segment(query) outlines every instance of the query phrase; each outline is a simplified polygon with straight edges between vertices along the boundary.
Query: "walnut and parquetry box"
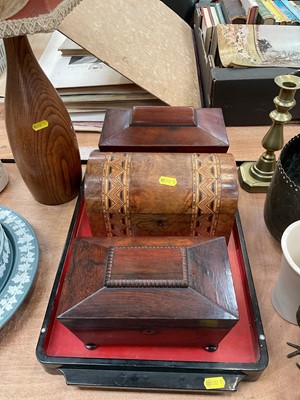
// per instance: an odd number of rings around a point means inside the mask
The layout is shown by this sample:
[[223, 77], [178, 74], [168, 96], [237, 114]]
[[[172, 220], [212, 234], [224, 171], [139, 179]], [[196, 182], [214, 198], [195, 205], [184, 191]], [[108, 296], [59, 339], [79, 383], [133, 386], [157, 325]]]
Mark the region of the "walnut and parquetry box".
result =
[[211, 238], [225, 236], [227, 241], [231, 233], [237, 207], [238, 194], [237, 171], [235, 161], [232, 155], [228, 153], [120, 153], [100, 152], [96, 150], [90, 155], [86, 169], [84, 194], [85, 204], [89, 222], [93, 236], [202, 236]]
[[86, 346], [113, 345], [196, 346], [200, 347], [217, 346], [224, 337], [235, 325], [240, 320], [225, 239], [219, 238], [207, 241], [199, 237], [135, 238], [78, 238], [74, 241], [69, 266], [63, 285], [58, 311], [58, 320], [80, 339]]

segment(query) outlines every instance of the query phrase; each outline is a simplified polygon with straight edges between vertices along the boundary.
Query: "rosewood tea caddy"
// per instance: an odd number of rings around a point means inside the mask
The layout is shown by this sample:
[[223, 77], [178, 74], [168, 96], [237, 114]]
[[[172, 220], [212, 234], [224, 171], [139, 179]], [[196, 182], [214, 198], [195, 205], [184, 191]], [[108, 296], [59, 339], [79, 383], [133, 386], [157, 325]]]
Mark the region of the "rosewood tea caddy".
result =
[[132, 238], [90, 238], [76, 238], [72, 249], [69, 267], [63, 285], [58, 312], [58, 320], [72, 332], [89, 348], [104, 345], [190, 346], [216, 348], [224, 337], [239, 320], [236, 300], [225, 239], [219, 238], [207, 241], [198, 237]]
[[137, 106], [130, 109], [110, 109], [106, 111], [104, 123], [99, 142], [99, 147], [100, 151], [112, 151], [116, 152], [120, 151], [137, 152], [168, 152], [191, 153], [199, 152], [203, 153], [208, 152], [224, 153], [228, 150], [229, 142], [221, 108], [200, 108], [173, 106], [174, 107], [164, 106]]

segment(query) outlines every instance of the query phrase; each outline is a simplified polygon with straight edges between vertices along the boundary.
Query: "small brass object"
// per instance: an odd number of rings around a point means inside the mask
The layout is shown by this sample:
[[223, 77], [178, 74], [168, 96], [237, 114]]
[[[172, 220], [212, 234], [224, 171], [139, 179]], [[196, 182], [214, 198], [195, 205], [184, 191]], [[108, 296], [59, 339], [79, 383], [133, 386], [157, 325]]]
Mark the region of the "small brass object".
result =
[[293, 75], [280, 75], [275, 78], [274, 81], [280, 89], [279, 95], [275, 97], [273, 101], [275, 105], [276, 109], [271, 111], [269, 115], [273, 122], [262, 140], [262, 145], [266, 151], [261, 155], [257, 162], [246, 162], [241, 165], [239, 169], [239, 178], [241, 186], [243, 189], [249, 192], [267, 192], [273, 174], [276, 166], [276, 157], [275, 152], [281, 149], [284, 143], [283, 136], [283, 125], [293, 118], [289, 112], [289, 110], [295, 106], [296, 102], [294, 98], [297, 90], [300, 88], [300, 77]]

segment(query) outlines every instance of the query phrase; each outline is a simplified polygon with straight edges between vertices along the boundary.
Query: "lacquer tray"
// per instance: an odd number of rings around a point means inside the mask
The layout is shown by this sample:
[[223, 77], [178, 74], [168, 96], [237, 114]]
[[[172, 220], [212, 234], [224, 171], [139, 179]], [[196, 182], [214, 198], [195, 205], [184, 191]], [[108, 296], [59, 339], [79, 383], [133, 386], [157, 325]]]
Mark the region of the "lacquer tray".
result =
[[267, 348], [245, 245], [238, 213], [228, 246], [229, 255], [240, 316], [240, 320], [227, 336], [223, 339], [216, 351], [210, 352], [202, 348], [192, 347], [104, 346], [89, 350], [66, 328], [56, 320], [56, 313], [59, 302], [63, 279], [68, 267], [69, 254], [74, 237], [91, 236], [84, 205], [84, 197], [80, 196], [77, 203], [45, 316], [36, 350], [37, 358], [48, 373], [55, 374], [64, 374], [67, 384], [82, 386], [143, 389], [200, 391], [204, 390], [231, 391], [237, 390], [240, 380], [256, 380], [267, 366], [268, 362]]

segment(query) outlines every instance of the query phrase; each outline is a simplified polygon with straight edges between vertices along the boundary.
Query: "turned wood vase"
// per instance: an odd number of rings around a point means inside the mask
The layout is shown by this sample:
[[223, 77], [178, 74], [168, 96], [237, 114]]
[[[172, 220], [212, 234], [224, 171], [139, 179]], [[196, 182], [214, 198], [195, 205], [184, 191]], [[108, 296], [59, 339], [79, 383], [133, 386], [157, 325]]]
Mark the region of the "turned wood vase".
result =
[[4, 38], [7, 61], [7, 76], [5, 102], [5, 118], [7, 134], [16, 164], [25, 183], [35, 199], [42, 204], [52, 205], [66, 203], [75, 197], [79, 192], [81, 181], [81, 166], [79, 150], [76, 137], [68, 112], [58, 94], [42, 70], [33, 54], [26, 36]]

